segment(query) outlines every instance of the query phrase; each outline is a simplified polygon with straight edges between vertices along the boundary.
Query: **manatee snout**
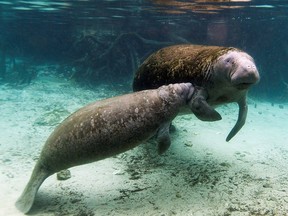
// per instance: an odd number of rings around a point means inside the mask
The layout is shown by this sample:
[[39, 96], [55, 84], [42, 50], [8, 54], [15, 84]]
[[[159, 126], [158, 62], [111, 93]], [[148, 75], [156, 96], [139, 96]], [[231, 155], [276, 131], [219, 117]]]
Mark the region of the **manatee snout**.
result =
[[249, 58], [245, 56], [239, 58], [237, 63], [237, 67], [235, 68], [234, 72], [231, 77], [231, 81], [232, 85], [236, 86], [236, 88], [241, 89], [247, 89], [251, 86], [259, 82], [260, 78], [260, 76], [254, 61]]

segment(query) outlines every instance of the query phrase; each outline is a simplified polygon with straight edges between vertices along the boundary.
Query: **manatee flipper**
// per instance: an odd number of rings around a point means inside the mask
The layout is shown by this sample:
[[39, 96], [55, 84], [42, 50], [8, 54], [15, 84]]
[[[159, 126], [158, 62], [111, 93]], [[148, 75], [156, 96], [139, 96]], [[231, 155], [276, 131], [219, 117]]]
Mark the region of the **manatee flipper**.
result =
[[248, 107], [246, 101], [246, 96], [244, 96], [239, 102], [238, 100], [239, 112], [237, 121], [235, 125], [230, 132], [227, 137], [226, 140], [227, 141], [231, 140], [238, 132], [242, 127], [245, 123], [247, 115], [248, 109]]
[[158, 145], [157, 144], [158, 154], [162, 154], [166, 151], [167, 151], [171, 144], [170, 136], [169, 134], [169, 130], [171, 123], [172, 122], [167, 122], [169, 123], [166, 123], [161, 126], [160, 127], [157, 132], [157, 136], [156, 138]]
[[17, 209], [24, 213], [28, 213], [32, 206], [33, 205], [36, 194], [39, 188], [43, 182], [50, 174], [49, 172], [45, 171], [45, 169], [42, 169], [42, 168], [41, 164], [37, 163], [28, 183], [23, 192], [17, 201], [15, 205], [16, 205]]
[[197, 87], [194, 92], [191, 99], [188, 103], [188, 104], [190, 108], [197, 118], [203, 121], [217, 121], [222, 119], [221, 115], [212, 107], [208, 104], [206, 100], [207, 100], [208, 94], [205, 89]]

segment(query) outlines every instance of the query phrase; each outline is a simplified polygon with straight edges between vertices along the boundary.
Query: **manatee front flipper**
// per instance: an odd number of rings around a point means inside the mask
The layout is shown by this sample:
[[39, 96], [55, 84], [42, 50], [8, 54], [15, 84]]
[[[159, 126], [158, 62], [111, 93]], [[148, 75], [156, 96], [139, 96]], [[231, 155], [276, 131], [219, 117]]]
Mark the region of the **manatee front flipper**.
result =
[[171, 143], [169, 132], [169, 130], [171, 122], [168, 122], [159, 127], [158, 131], [157, 132], [157, 138], [158, 147], [157, 145], [158, 150], [158, 154], [162, 154], [170, 147]]
[[208, 104], [206, 100], [207, 100], [208, 94], [205, 89], [199, 87], [195, 87], [194, 93], [193, 93], [192, 97], [188, 103], [188, 104], [190, 108], [197, 118], [203, 121], [217, 121], [222, 119], [221, 115], [212, 107]]
[[244, 96], [239, 102], [238, 100], [239, 112], [237, 122], [228, 135], [226, 139], [226, 141], [228, 141], [232, 139], [242, 127], [245, 123], [247, 115], [248, 109], [248, 107], [246, 101], [246, 96]]

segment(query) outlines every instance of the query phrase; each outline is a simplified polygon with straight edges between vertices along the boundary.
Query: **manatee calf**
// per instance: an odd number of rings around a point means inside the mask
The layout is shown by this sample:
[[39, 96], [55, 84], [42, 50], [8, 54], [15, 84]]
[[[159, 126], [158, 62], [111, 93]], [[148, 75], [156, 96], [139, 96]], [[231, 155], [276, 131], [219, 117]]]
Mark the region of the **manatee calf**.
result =
[[169, 148], [170, 144], [169, 130], [169, 126], [171, 122], [177, 115], [181, 107], [188, 105], [190, 100], [198, 92], [194, 88], [191, 83], [182, 83], [180, 84], [171, 84], [167, 86], [163, 86], [157, 89], [142, 91], [99, 101], [86, 106], [80, 109], [65, 119], [54, 131], [47, 140], [43, 148], [38, 161], [35, 166], [29, 181], [22, 194], [16, 203], [16, 207], [22, 212], [27, 213], [32, 206], [37, 192], [40, 186], [47, 177], [55, 173], [68, 168], [104, 159], [111, 156], [124, 152], [138, 145], [156, 134], [158, 145], [158, 152], [162, 153]]
[[[238, 103], [239, 109], [238, 120], [226, 139], [228, 142], [240, 130], [245, 123], [247, 112], [246, 96], [249, 88], [258, 82], [260, 78], [259, 74], [252, 57], [245, 52], [235, 48], [231, 47], [205, 46], [184, 44], [167, 47], [155, 52], [146, 59], [136, 72], [133, 83], [133, 90], [136, 91], [155, 88], [172, 83], [190, 82], [194, 87], [200, 89], [194, 99], [189, 102], [194, 104], [192, 110], [199, 119], [206, 121], [211, 121], [218, 120], [215, 116], [215, 110], [212, 118], [208, 115], [206, 111], [201, 111], [209, 109], [212, 111], [213, 107], [227, 103], [234, 102]], [[184, 109], [181, 113], [185, 113]]]

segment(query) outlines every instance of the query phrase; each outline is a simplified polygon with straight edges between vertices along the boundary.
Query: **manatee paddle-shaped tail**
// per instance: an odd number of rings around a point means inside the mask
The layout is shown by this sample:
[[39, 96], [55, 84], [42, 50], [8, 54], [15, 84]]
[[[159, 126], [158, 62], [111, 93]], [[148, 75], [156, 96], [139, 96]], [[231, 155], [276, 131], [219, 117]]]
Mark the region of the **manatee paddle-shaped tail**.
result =
[[207, 91], [203, 88], [199, 87], [195, 87], [195, 89], [191, 99], [188, 104], [190, 108], [197, 118], [203, 121], [217, 121], [222, 119], [221, 115], [212, 107], [207, 103], [207, 99], [208, 95]]
[[248, 107], [246, 101], [246, 97], [242, 97], [240, 101], [237, 102], [239, 107], [239, 112], [237, 121], [235, 125], [232, 129], [228, 135], [226, 139], [226, 141], [229, 141], [235, 136], [245, 123], [247, 115], [248, 109]]
[[30, 210], [32, 206], [37, 192], [39, 188], [43, 182], [47, 177], [51, 175], [51, 173], [49, 172], [38, 162], [35, 167], [32, 174], [29, 182], [25, 188], [22, 194], [17, 201], [15, 205], [21, 212], [26, 213]]

